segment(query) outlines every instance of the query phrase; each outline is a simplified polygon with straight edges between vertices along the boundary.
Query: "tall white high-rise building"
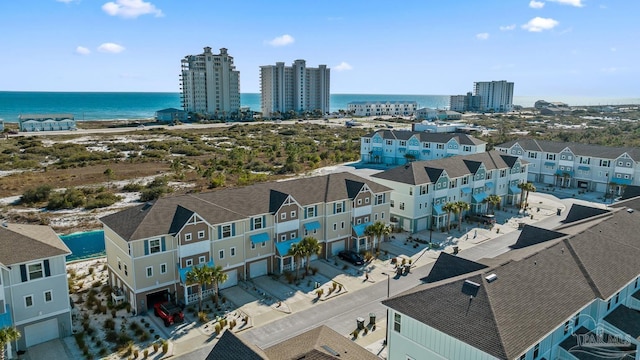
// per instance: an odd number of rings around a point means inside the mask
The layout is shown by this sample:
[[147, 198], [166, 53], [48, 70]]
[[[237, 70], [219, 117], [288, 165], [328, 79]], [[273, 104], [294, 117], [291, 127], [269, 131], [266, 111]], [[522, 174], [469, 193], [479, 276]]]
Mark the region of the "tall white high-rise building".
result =
[[210, 47], [205, 47], [203, 54], [185, 56], [181, 61], [181, 82], [182, 104], [185, 111], [202, 114], [208, 118], [227, 118], [238, 113], [240, 108], [240, 76], [233, 63], [233, 57], [229, 55], [226, 48], [220, 48], [220, 54], [213, 54]]
[[305, 60], [297, 60], [290, 66], [285, 66], [283, 62], [278, 62], [274, 65], [261, 66], [261, 105], [263, 117], [271, 118], [292, 111], [299, 113], [308, 111], [315, 112], [328, 113], [330, 109], [330, 69], [325, 65], [320, 65], [316, 68], [307, 68]]
[[480, 111], [484, 111], [507, 112], [512, 110], [513, 106], [513, 95], [514, 83], [501, 80], [502, 81], [479, 82], [474, 83], [474, 96], [480, 96]]

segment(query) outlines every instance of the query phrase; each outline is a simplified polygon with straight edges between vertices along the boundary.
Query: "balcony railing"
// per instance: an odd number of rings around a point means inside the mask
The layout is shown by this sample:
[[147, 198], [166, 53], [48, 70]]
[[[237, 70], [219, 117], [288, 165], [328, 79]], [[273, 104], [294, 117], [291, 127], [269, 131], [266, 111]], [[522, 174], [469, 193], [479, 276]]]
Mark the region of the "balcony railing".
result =
[[[194, 302], [197, 302], [199, 298], [198, 292], [197, 291], [187, 296], [187, 304], [190, 304]], [[207, 299], [207, 297], [214, 294], [215, 293], [214, 289], [206, 289], [202, 291], [203, 300]]]

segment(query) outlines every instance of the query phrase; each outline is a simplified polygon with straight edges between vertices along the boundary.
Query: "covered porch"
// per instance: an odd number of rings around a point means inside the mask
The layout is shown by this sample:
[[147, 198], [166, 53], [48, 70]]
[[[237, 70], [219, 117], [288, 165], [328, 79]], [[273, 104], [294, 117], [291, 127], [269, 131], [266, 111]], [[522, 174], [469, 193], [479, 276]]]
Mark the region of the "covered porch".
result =
[[487, 205], [485, 199], [486, 201], [487, 195], [488, 196], [486, 192], [481, 192], [476, 194], [472, 195], [471, 210], [471, 212], [478, 214], [481, 214], [486, 212]]
[[[295, 271], [297, 264], [293, 256], [289, 255], [289, 251], [292, 245], [297, 244], [303, 239], [299, 237], [287, 241], [279, 242], [275, 244], [276, 250], [276, 271], [280, 273], [284, 273], [286, 271]], [[300, 263], [299, 265], [303, 266], [305, 262], [305, 258], [300, 258], [302, 259], [298, 259]]]
[[194, 268], [199, 268], [205, 265], [209, 267], [214, 267], [214, 263], [212, 259], [209, 262], [195, 265], [183, 268], [178, 265], [178, 272], [184, 296], [182, 300], [187, 305], [198, 301], [198, 286], [202, 286], [202, 296], [204, 300], [206, 297], [215, 294], [215, 290], [212, 284], [210, 285], [203, 285], [199, 284], [187, 285], [187, 274]]
[[434, 204], [433, 206], [432, 217], [432, 222], [431, 226], [434, 230], [439, 229], [447, 225], [447, 218], [448, 214], [442, 209], [442, 205], [440, 204]]
[[376, 244], [374, 242], [377, 240], [373, 239], [369, 240], [369, 236], [365, 235], [366, 228], [372, 224], [371, 222], [367, 222], [362, 224], [352, 225], [352, 239], [355, 246], [355, 251], [359, 252], [362, 250], [367, 251], [375, 248]]

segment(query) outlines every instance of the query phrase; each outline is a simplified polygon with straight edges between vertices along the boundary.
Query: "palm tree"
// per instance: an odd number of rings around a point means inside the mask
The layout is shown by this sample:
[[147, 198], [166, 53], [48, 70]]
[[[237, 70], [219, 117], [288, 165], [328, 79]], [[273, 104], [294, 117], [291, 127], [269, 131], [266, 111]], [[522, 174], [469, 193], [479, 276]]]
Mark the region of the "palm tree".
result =
[[319, 255], [322, 249], [322, 247], [319, 243], [317, 239], [313, 237], [304, 237], [300, 243], [304, 249], [304, 255], [306, 258], [306, 263], [305, 274], [309, 274], [310, 263], [310, 259], [312, 255]]
[[365, 234], [369, 237], [377, 240], [376, 249], [376, 253], [380, 251], [380, 244], [384, 236], [385, 236], [391, 233], [391, 226], [387, 225], [380, 221], [376, 221], [374, 224], [367, 226], [365, 230]]
[[526, 183], [525, 182], [517, 184], [519, 185], [516, 186], [521, 190], [520, 197], [519, 207], [522, 208], [524, 203], [524, 189], [526, 185], [525, 185]]
[[228, 274], [227, 273], [223, 271], [222, 266], [218, 265], [211, 268], [211, 277], [214, 288], [215, 294], [214, 300], [217, 304], [219, 293], [219, 285], [220, 283], [224, 283], [228, 278]]
[[293, 257], [295, 265], [295, 269], [296, 273], [295, 277], [296, 281], [298, 279], [299, 269], [299, 265], [300, 261], [299, 260], [305, 256], [305, 251], [304, 244], [300, 243], [292, 244], [287, 254], [288, 255]]
[[466, 202], [462, 201], [459, 201], [455, 203], [459, 214], [458, 217], [458, 229], [460, 232], [462, 223], [463, 213], [465, 211], [469, 211], [470, 209], [470, 204]]
[[498, 195], [492, 194], [494, 195], [490, 195], [485, 199], [488, 204], [490, 205], [490, 209], [492, 210], [492, 214], [494, 209], [500, 204], [502, 200], [500, 196]]
[[202, 311], [202, 301], [203, 296], [202, 291], [204, 286], [212, 283], [212, 269], [205, 264], [201, 266], [194, 266], [190, 271], [186, 273], [186, 285], [188, 286], [197, 285], [198, 293], [198, 305], [199, 311]]
[[451, 230], [450, 229], [450, 225], [452, 216], [452, 213], [457, 213], [457, 204], [453, 202], [449, 202], [442, 206], [442, 210], [446, 212], [447, 212], [447, 231]]
[[518, 188], [521, 189], [521, 203], [520, 207], [525, 208], [528, 201], [528, 197], [530, 192], [536, 192], [536, 187], [532, 184], [534, 183], [527, 182], [526, 183], [522, 183], [518, 184]]
[[5, 327], [0, 330], [0, 360], [5, 360], [5, 349], [6, 345], [21, 338], [21, 334], [16, 328], [12, 327]]

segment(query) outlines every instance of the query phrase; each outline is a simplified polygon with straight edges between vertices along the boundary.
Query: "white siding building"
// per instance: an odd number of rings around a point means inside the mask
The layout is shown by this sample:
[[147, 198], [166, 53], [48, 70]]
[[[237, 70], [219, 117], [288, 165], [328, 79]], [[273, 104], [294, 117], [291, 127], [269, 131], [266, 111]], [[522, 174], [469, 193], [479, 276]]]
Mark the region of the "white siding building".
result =
[[393, 165], [401, 165], [411, 161], [420, 160], [433, 160], [458, 155], [465, 155], [486, 152], [486, 143], [472, 136], [458, 133], [451, 134], [447, 133], [432, 133], [412, 131], [379, 130], [361, 137], [361, 162], [366, 163]]
[[373, 180], [392, 189], [390, 208], [392, 221], [404, 230], [414, 233], [432, 228], [439, 229], [447, 224], [447, 214], [441, 207], [448, 202], [464, 201], [470, 204], [471, 213], [486, 213], [488, 204], [484, 201], [489, 195], [499, 195], [502, 199], [502, 204], [516, 204], [521, 190], [516, 186], [527, 179], [527, 164], [516, 157], [504, 155], [494, 151], [482, 153], [429, 161], [417, 161], [372, 175]]
[[512, 141], [496, 146], [496, 150], [525, 159], [530, 163], [529, 172], [529, 181], [562, 187], [581, 188], [585, 190], [612, 194], [617, 196], [622, 194], [625, 186], [630, 185], [640, 185], [640, 150], [632, 147], [610, 147], [598, 145], [547, 141], [531, 139], [521, 139]]
[[228, 53], [226, 48], [220, 48], [220, 54], [213, 54], [210, 47], [205, 47], [203, 54], [185, 56], [181, 61], [181, 89], [182, 103], [184, 110], [188, 112], [201, 114], [208, 118], [225, 119], [231, 115], [239, 113], [240, 103], [240, 75], [233, 63], [233, 58]]
[[413, 116], [418, 108], [417, 102], [413, 101], [355, 101], [348, 103], [348, 111], [357, 116]]
[[[505, 359], [530, 360], [553, 359], [597, 359], [601, 358], [638, 359], [640, 308], [640, 246], [635, 235], [640, 231], [640, 214], [621, 205], [621, 209], [607, 210], [574, 205], [562, 227], [551, 230], [527, 226], [510, 251], [476, 266], [469, 266], [470, 261], [446, 254], [441, 255], [428, 278], [438, 269], [434, 280], [383, 302], [389, 308], [387, 322], [388, 360], [421, 359]], [[448, 263], [438, 267], [441, 260]], [[631, 208], [639, 205], [637, 199]]]
[[9, 347], [15, 350], [23, 350], [29, 347], [46, 341], [71, 335], [71, 320], [66, 268], [66, 255], [70, 254], [69, 250], [49, 226], [14, 224], [5, 224], [0, 227], [0, 328], [13, 325], [23, 336]]
[[266, 118], [278, 117], [283, 114], [292, 111], [298, 114], [306, 112], [318, 112], [323, 115], [330, 111], [330, 69], [324, 65], [320, 65], [316, 68], [307, 67], [305, 60], [297, 60], [290, 66], [285, 66], [283, 62], [278, 62], [274, 65], [260, 66], [261, 86], [261, 96], [262, 116]]

